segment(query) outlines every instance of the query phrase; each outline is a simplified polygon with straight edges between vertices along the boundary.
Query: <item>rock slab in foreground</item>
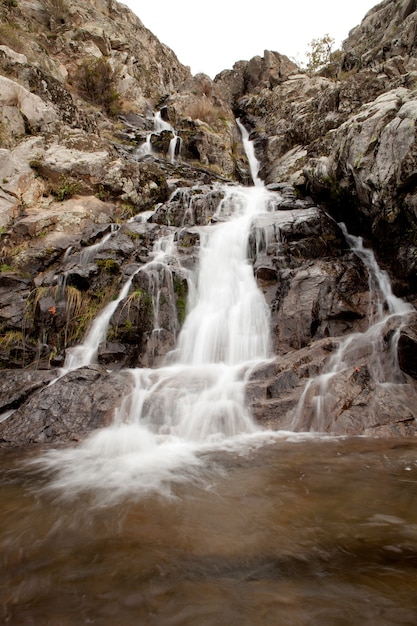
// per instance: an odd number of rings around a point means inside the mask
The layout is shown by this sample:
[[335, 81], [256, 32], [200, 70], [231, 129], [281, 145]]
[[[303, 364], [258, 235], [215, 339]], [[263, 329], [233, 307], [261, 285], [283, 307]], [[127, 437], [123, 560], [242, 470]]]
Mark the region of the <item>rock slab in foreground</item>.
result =
[[[109, 425], [113, 419], [114, 411], [120, 403], [121, 399], [130, 389], [129, 378], [125, 375], [110, 373], [100, 366], [89, 366], [68, 373], [51, 385], [34, 394], [25, 402], [8, 418], [0, 424], [0, 446], [23, 446], [34, 443], [57, 442], [64, 443], [78, 440], [94, 429]], [[15, 372], [16, 376], [20, 376], [21, 372]]]

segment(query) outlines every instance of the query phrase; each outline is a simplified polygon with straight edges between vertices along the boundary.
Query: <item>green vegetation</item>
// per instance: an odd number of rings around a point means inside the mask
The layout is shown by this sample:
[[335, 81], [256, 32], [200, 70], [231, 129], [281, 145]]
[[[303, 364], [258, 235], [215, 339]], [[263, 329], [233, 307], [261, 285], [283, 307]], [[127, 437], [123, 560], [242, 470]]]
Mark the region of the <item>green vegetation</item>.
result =
[[178, 320], [180, 325], [182, 325], [184, 321], [186, 316], [187, 298], [187, 289], [186, 282], [180, 278], [174, 276], [173, 283], [174, 291], [176, 298], [176, 305]]
[[28, 327], [33, 327], [35, 318], [39, 315], [39, 303], [44, 298], [50, 298], [54, 304], [48, 309], [50, 320], [46, 325], [42, 322], [43, 341], [51, 346], [55, 354], [67, 347], [81, 340], [85, 330], [103, 306], [111, 297], [112, 291], [99, 290], [92, 294], [80, 291], [77, 287], [70, 285], [64, 286], [57, 285], [49, 287], [39, 287], [34, 289], [27, 301], [26, 320]]
[[50, 190], [51, 194], [59, 201], [63, 201], [69, 199], [75, 195], [80, 191], [81, 186], [79, 182], [72, 178], [69, 178], [63, 175], [61, 175], [58, 185], [51, 185]]
[[120, 205], [121, 212], [120, 215], [120, 219], [125, 220], [127, 220], [136, 215], [138, 211], [137, 207], [132, 203], [128, 202], [125, 202]]
[[4, 8], [10, 10], [17, 7], [18, 5], [18, 4], [17, 0], [2, 0], [1, 3], [2, 8]]
[[29, 161], [29, 167], [36, 171], [38, 171], [41, 166], [41, 160], [39, 156], [37, 156], [35, 157]]
[[5, 45], [19, 53], [26, 54], [27, 48], [25, 40], [24, 35], [20, 30], [17, 25], [13, 24], [9, 22], [0, 24], [0, 45]]
[[5, 263], [4, 263], [0, 265], [0, 272], [2, 272], [15, 271], [13, 267], [12, 266]]
[[123, 302], [122, 306], [118, 311], [118, 317], [116, 323], [109, 331], [107, 337], [110, 341], [122, 339], [124, 341], [137, 343], [137, 336], [144, 332], [151, 330], [153, 325], [154, 310], [152, 297], [141, 288], [136, 287]]
[[108, 115], [114, 116], [120, 113], [121, 108], [120, 103], [120, 95], [116, 89], [116, 84], [115, 75], [108, 61], [102, 58], [91, 60], [85, 60], [78, 68], [75, 79], [77, 87], [86, 100], [96, 105], [102, 106]]
[[10, 330], [4, 333], [1, 333], [0, 340], [0, 352], [2, 360], [6, 357], [6, 362], [10, 359], [14, 360], [16, 364], [19, 363], [23, 366], [25, 365], [26, 349], [26, 342], [24, 334], [20, 331]]
[[118, 263], [113, 259], [108, 258], [110, 259], [101, 259], [97, 261], [97, 265], [108, 274], [111, 275], [115, 275], [119, 273], [120, 269]]
[[309, 49], [306, 54], [308, 60], [307, 67], [307, 71], [310, 75], [319, 71], [332, 61], [332, 51], [335, 41], [328, 33], [323, 36], [312, 40], [309, 44]]

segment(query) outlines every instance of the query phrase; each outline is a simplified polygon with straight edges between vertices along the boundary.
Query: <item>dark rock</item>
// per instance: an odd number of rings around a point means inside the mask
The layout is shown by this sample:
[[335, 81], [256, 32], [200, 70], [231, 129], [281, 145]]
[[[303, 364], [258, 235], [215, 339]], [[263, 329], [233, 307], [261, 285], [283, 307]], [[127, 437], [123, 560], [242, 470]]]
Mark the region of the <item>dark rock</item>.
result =
[[398, 341], [398, 353], [399, 365], [402, 371], [416, 379], [417, 379], [417, 325], [410, 327], [401, 329]]
[[121, 399], [128, 391], [130, 387], [129, 378], [121, 374], [110, 374], [97, 365], [68, 373], [53, 384], [34, 393], [6, 420], [0, 424], [0, 445], [23, 446], [34, 443], [63, 442], [78, 440], [93, 430], [111, 424], [115, 409], [119, 406]]
[[224, 191], [210, 186], [194, 186], [191, 188], [178, 188], [169, 201], [158, 207], [154, 214], [151, 218], [152, 222], [179, 227], [183, 226], [204, 225], [208, 224], [218, 207], [224, 196]]
[[25, 315], [27, 298], [33, 286], [31, 279], [23, 277], [16, 273], [8, 271], [0, 273], [0, 319], [4, 328], [20, 330], [22, 328], [23, 320]]
[[126, 361], [126, 353], [127, 351], [126, 346], [120, 343], [110, 342], [104, 342], [99, 346], [97, 358], [99, 363], [106, 366], [108, 368], [110, 367], [112, 370], [116, 368], [119, 369], [123, 366]]
[[162, 155], [167, 155], [169, 151], [170, 143], [174, 136], [172, 131], [165, 130], [159, 133], [151, 135], [151, 142], [153, 150]]
[[2, 370], [0, 378], [0, 414], [12, 409], [15, 410], [25, 402], [30, 396], [50, 383], [58, 374], [52, 371], [28, 370]]

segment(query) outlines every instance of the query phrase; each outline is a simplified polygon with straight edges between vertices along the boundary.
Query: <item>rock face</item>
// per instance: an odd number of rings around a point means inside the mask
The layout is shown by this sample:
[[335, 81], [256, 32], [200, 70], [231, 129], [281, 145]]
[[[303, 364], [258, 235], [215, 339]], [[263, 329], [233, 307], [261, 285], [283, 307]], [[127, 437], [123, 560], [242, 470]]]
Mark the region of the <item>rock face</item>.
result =
[[[415, 435], [417, 396], [416, 333], [417, 265], [416, 126], [417, 111], [416, 2], [387, 0], [377, 5], [351, 33], [331, 65], [312, 77], [276, 51], [239, 63], [213, 80], [202, 74], [193, 77], [126, 7], [115, 2], [77, 1], [57, 15], [51, 3], [7, 3], [1, 8], [0, 57], [0, 364], [2, 368], [0, 445], [75, 441], [109, 422], [133, 383], [125, 368], [155, 368], [171, 357], [187, 312], [190, 273], [197, 268], [202, 227], [224, 219], [217, 212], [228, 185], [251, 183], [249, 167], [235, 118], [239, 117], [250, 132], [260, 164], [260, 175], [272, 192], [269, 212], [253, 220], [247, 248], [253, 271], [268, 306], [273, 353], [271, 359], [253, 369], [246, 388], [247, 403], [259, 424], [276, 429], [317, 430], [338, 434]], [[352, 244], [341, 221], [352, 234], [362, 236], [393, 284], [393, 314], [377, 318], [385, 306], [370, 262]], [[89, 363], [78, 362], [73, 370], [68, 365], [78, 346], [88, 344], [90, 328], [96, 320], [104, 320]], [[405, 310], [397, 311], [398, 296], [403, 298]]]
[[[127, 393], [129, 386], [125, 376], [110, 375], [97, 366], [77, 370], [56, 381], [53, 385], [43, 389], [43, 393], [33, 394], [26, 403], [9, 417], [2, 428], [1, 439], [4, 444], [25, 445], [33, 443], [44, 443], [57, 440], [61, 442], [76, 441], [90, 431], [111, 424], [115, 408], [123, 395]], [[25, 386], [26, 393], [33, 392], [34, 384], [29, 388]]]
[[415, 178], [416, 144], [415, 118], [417, 73], [416, 40], [417, 11], [414, 2], [394, 2], [387, 0], [377, 5], [350, 34], [337, 58], [317, 75], [313, 76], [292, 71], [275, 85], [267, 85], [261, 80], [249, 93], [241, 80], [239, 94], [237, 80], [225, 73], [216, 78], [221, 85], [225, 80], [233, 94], [234, 109], [252, 130], [262, 165], [261, 175], [268, 183], [289, 180], [303, 193], [310, 193], [316, 201], [325, 202], [329, 213], [348, 224], [350, 230], [368, 237], [382, 264], [390, 268], [394, 279], [415, 293], [416, 226], [415, 217]]

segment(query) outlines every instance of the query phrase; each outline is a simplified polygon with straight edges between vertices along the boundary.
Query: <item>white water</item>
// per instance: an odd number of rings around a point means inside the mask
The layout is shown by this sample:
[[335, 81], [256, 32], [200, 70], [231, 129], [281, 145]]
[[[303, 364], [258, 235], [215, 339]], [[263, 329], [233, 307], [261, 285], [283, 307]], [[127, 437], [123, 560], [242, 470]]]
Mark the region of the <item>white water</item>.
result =
[[[89, 365], [95, 362], [100, 343], [104, 341], [106, 337], [111, 318], [117, 309], [119, 305], [128, 295], [134, 276], [140, 271], [148, 271], [151, 267], [151, 276], [155, 276], [154, 280], [157, 285], [158, 272], [152, 270], [160, 266], [167, 267], [163, 260], [173, 254], [173, 237], [161, 239], [155, 244], [152, 261], [133, 272], [122, 286], [116, 299], [107, 304], [94, 320], [82, 344], [76, 346], [67, 350], [63, 371], [65, 373], [72, 370]], [[154, 328], [158, 329], [158, 306], [157, 301], [154, 304], [155, 317]], [[158, 299], [158, 293], [155, 293], [155, 299]]]
[[[234, 187], [225, 189], [225, 196], [218, 208], [215, 223], [200, 228], [200, 258], [197, 270], [189, 278], [188, 314], [179, 337], [177, 348], [167, 359], [169, 364], [157, 369], [137, 369], [128, 371], [132, 381], [132, 391], [123, 400], [115, 416], [114, 425], [93, 435], [76, 449], [48, 453], [42, 461], [58, 472], [54, 486], [68, 494], [86, 489], [100, 489], [112, 500], [127, 491], [139, 493], [151, 489], [163, 489], [167, 481], [186, 479], [200, 463], [195, 453], [204, 446], [230, 442], [232, 437], [254, 435], [258, 431], [245, 402], [245, 381], [253, 366], [270, 357], [269, 310], [257, 286], [252, 267], [247, 258], [248, 240], [253, 219], [270, 210], [271, 194], [261, 185], [253, 188]], [[83, 345], [73, 349], [65, 364], [69, 370], [89, 363], [96, 353], [98, 345], [103, 338], [109, 321], [118, 304], [128, 293], [133, 275], [123, 287], [117, 300], [106, 307], [94, 323]]]
[[96, 358], [99, 345], [105, 339], [110, 320], [117, 308], [119, 304], [128, 294], [134, 276], [139, 269], [132, 274], [123, 286], [115, 300], [106, 305], [94, 321], [82, 344], [69, 349], [66, 352], [65, 362], [63, 367], [64, 373], [82, 367], [92, 364]]
[[97, 242], [83, 249], [80, 254], [80, 265], [86, 265], [92, 261], [99, 250], [104, 247], [106, 243], [110, 240], [115, 233], [117, 233], [120, 227], [116, 224], [111, 224], [110, 228], [110, 232], [105, 235]]
[[176, 155], [181, 153], [181, 147], [182, 141], [171, 124], [162, 119], [161, 112], [159, 111], [154, 114], [154, 131], [148, 134], [144, 143], [140, 147], [138, 151], [138, 156], [142, 157], [148, 154], [152, 154], [153, 153], [151, 140], [152, 134], [159, 134], [164, 131], [169, 131], [173, 133], [173, 137], [171, 140], [169, 145], [168, 156], [169, 161], [174, 164], [176, 161]]
[[260, 164], [256, 157], [253, 143], [249, 139], [249, 133], [238, 118], [237, 124], [241, 133], [243, 142], [245, 146], [247, 158], [249, 163], [253, 184], [257, 187], [263, 187], [263, 181], [259, 178], [259, 174]]
[[[312, 431], [326, 431], [334, 418], [334, 412], [338, 398], [331, 386], [332, 379], [345, 371], [354, 371], [359, 373], [361, 369], [358, 365], [362, 356], [366, 354], [366, 365], [373, 382], [377, 385], [386, 385], [394, 395], [401, 393], [401, 384], [405, 380], [398, 365], [397, 344], [401, 325], [406, 322], [408, 314], [414, 311], [413, 307], [393, 294], [388, 274], [379, 267], [372, 250], [364, 247], [362, 238], [348, 234], [345, 225], [341, 222], [340, 226], [352, 250], [363, 262], [368, 272], [369, 297], [368, 326], [367, 331], [354, 333], [342, 339], [321, 374], [308, 380], [295, 412], [292, 426], [294, 430], [309, 428]], [[395, 321], [396, 329], [387, 348], [384, 335], [390, 321]]]

